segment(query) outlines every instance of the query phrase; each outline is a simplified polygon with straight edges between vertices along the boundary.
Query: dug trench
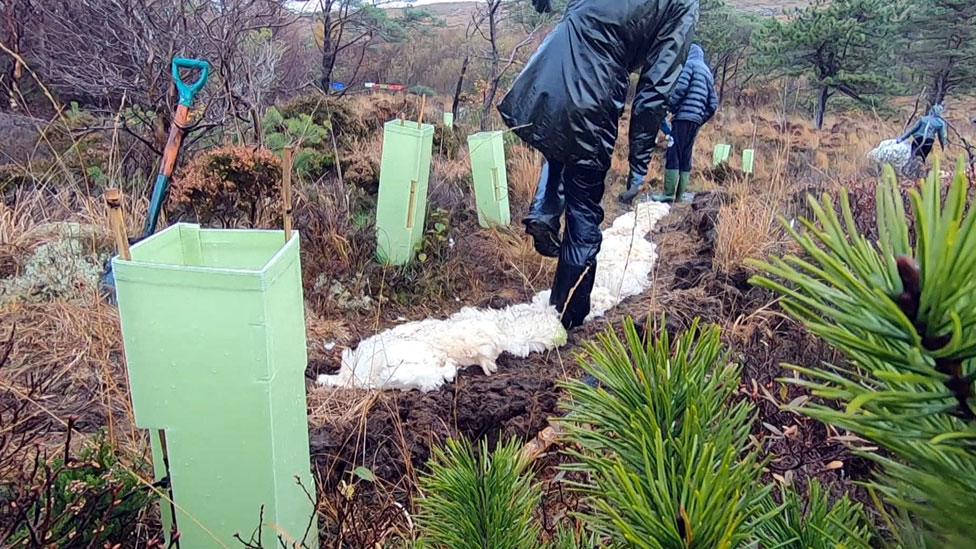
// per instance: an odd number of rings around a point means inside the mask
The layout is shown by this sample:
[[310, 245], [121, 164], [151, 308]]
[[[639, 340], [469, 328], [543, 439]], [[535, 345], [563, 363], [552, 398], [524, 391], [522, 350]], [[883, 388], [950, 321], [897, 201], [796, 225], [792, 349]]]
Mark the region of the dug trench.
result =
[[[831, 350], [780, 312], [770, 294], [749, 284], [750, 274], [744, 271], [726, 274], [713, 269], [719, 208], [729, 199], [722, 189], [697, 195], [691, 204], [678, 205], [658, 226], [651, 238], [658, 244], [659, 257], [652, 287], [646, 294], [625, 301], [602, 318], [571, 334], [568, 345], [558, 350], [521, 359], [501, 356], [499, 373], [486, 378], [477, 367], [461, 371], [454, 383], [429, 393], [392, 391], [377, 393], [337, 391], [335, 397], [340, 419], [311, 426], [312, 454], [321, 487], [328, 494], [357, 480], [352, 472], [363, 467], [374, 476], [358, 496], [364, 505], [379, 504], [375, 497], [407, 504], [414, 491], [418, 471], [423, 471], [433, 447], [449, 437], [486, 438], [490, 446], [511, 436], [527, 442], [548, 425], [549, 419], [560, 414], [558, 380], [582, 376], [577, 363], [582, 344], [612, 326], [620, 332], [625, 318], [632, 317], [641, 325], [666, 323], [662, 328], [673, 334], [688, 329], [695, 318], [722, 326], [730, 359], [742, 365], [741, 397], [755, 404], [754, 438], [768, 456], [769, 479], [804, 487], [810, 477], [819, 479], [838, 496], [844, 489], [863, 499], [851, 481], [863, 480], [871, 473], [866, 460], [852, 456], [840, 434], [781, 407], [809, 398], [801, 389], [778, 381], [789, 374], [782, 363], [809, 366], [840, 360]], [[552, 453], [537, 462], [540, 478], [551, 478], [560, 459]], [[309, 377], [338, 368], [336, 361], [311, 363]]]

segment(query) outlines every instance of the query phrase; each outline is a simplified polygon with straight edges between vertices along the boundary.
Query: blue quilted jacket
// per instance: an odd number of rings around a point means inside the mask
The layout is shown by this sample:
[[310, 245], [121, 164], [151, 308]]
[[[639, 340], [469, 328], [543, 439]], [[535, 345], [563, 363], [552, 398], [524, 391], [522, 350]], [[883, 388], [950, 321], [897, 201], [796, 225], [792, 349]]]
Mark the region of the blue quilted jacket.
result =
[[718, 97], [715, 90], [714, 76], [705, 61], [704, 52], [700, 46], [693, 44], [690, 49], [687, 62], [670, 97], [671, 111], [673, 115], [673, 121], [686, 121], [701, 125], [713, 117], [718, 107]]

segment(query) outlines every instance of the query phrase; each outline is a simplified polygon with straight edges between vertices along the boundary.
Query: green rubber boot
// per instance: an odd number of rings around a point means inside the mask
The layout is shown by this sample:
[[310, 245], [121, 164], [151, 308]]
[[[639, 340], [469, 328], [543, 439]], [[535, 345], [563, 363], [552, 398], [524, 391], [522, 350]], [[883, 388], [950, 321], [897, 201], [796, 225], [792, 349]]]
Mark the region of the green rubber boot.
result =
[[683, 202], [690, 183], [691, 176], [691, 172], [680, 172], [676, 195], [676, 202]]
[[664, 184], [664, 193], [653, 195], [652, 200], [659, 202], [670, 203], [674, 201], [679, 183], [680, 174], [678, 170], [666, 170]]

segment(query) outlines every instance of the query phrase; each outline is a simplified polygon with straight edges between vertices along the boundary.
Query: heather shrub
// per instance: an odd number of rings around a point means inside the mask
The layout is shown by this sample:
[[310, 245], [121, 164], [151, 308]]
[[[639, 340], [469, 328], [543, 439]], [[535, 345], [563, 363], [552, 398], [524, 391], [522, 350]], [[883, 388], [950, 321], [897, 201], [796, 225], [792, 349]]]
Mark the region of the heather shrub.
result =
[[197, 157], [184, 168], [173, 184], [171, 199], [180, 216], [188, 216], [203, 224], [218, 223], [225, 227], [244, 224], [251, 227], [270, 224], [279, 216], [281, 171], [281, 161], [269, 150], [238, 146], [228, 146], [212, 150]]

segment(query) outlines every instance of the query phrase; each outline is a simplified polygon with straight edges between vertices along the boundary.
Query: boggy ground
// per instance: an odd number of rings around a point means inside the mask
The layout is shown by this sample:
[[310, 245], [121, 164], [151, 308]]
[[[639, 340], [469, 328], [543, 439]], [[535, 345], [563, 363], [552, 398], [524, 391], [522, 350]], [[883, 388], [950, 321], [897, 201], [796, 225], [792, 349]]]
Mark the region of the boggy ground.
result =
[[[490, 444], [511, 437], [529, 441], [560, 411], [558, 381], [582, 375], [576, 363], [582, 344], [606, 329], [620, 330], [626, 317], [675, 334], [688, 328], [696, 318], [721, 326], [731, 358], [743, 366], [740, 396], [755, 403], [754, 437], [768, 455], [768, 480], [804, 488], [809, 478], [819, 478], [836, 496], [845, 492], [864, 500], [854, 481], [868, 478], [870, 471], [865, 460], [852, 456], [845, 443], [848, 439], [818, 423], [782, 410], [782, 406], [808, 397], [800, 390], [777, 381], [789, 375], [782, 363], [812, 366], [839, 359], [821, 343], [783, 315], [769, 293], [751, 286], [745, 259], [791, 251], [777, 218], [806, 215], [805, 196], [851, 185], [861, 191], [854, 198], [873, 195], [874, 175], [865, 156], [878, 138], [896, 131], [884, 121], [847, 117], [816, 133], [805, 120], [760, 108], [730, 109], [703, 130], [696, 156], [697, 166], [707, 166], [714, 143], [731, 142], [738, 154], [745, 148], [757, 148], [762, 159], [755, 174], [747, 176], [738, 170], [738, 157], [728, 167], [696, 170], [694, 203], [677, 206], [658, 226], [651, 238], [658, 244], [659, 259], [649, 292], [626, 301], [603, 317], [574, 332], [565, 348], [521, 360], [502, 356], [498, 374], [486, 378], [477, 367], [462, 371], [455, 382], [435, 392], [367, 392], [309, 387], [313, 457], [324, 495], [325, 538], [363, 547], [387, 539], [388, 532], [409, 530], [408, 513], [418, 477], [436, 444], [448, 437], [486, 438]], [[517, 226], [497, 232], [464, 229], [475, 224], [463, 215], [452, 217], [456, 246], [465, 253], [446, 270], [452, 273], [439, 287], [450, 287], [445, 299], [405, 304], [380, 313], [357, 326], [347, 326], [339, 343], [353, 347], [360, 339], [403, 320], [450, 314], [462, 306], [451, 292], [467, 304], [498, 307], [525, 300], [549, 284], [554, 263], [536, 256]], [[533, 190], [539, 163], [533, 154], [516, 145], [509, 158], [513, 219], [519, 219]], [[608, 222], [624, 211], [615, 199], [626, 173], [626, 137], [623, 132], [604, 200]], [[547, 482], [544, 524], [553, 525], [578, 503], [561, 482]], [[341, 345], [320, 353], [312, 336], [309, 378], [338, 369]], [[551, 451], [536, 462], [540, 479], [559, 478], [560, 453]], [[368, 469], [377, 480], [362, 482], [360, 466]], [[656, 155], [650, 173], [660, 173], [660, 158]]]
[[[834, 492], [859, 490], [851, 481], [868, 477], [867, 465], [847, 452], [844, 435], [780, 409], [805, 394], [776, 380], [788, 375], [781, 362], [810, 366], [838, 358], [782, 314], [769, 294], [749, 286], [745, 260], [791, 250], [775, 218], [804, 215], [804, 195], [850, 187], [858, 221], [871, 218], [874, 175], [864, 156], [880, 139], [898, 133], [897, 125], [866, 116], [844, 115], [819, 133], [804, 119], [762, 106], [727, 107], [701, 134], [696, 163], [707, 167], [713, 144], [722, 142], [759, 151], [759, 166], [752, 177], [739, 173], [737, 154], [729, 168], [695, 170], [695, 202], [676, 207], [655, 229], [659, 258], [651, 289], [575, 332], [565, 348], [520, 360], [502, 356], [499, 373], [486, 379], [477, 367], [462, 371], [455, 382], [431, 393], [336, 390], [315, 386], [314, 376], [338, 369], [342, 349], [404, 320], [447, 316], [463, 306], [498, 307], [525, 301], [550, 284], [554, 262], [536, 255], [517, 222], [534, 190], [540, 159], [515, 142], [509, 149], [508, 170], [514, 227], [491, 231], [478, 229], [460, 135], [439, 134], [431, 181], [425, 259], [402, 271], [375, 265], [369, 223], [381, 135], [362, 134], [340, 150], [346, 184], [331, 180], [303, 182], [296, 190], [295, 227], [301, 232], [309, 349], [309, 422], [319, 498], [321, 536], [327, 547], [372, 547], [408, 533], [416, 481], [434, 447], [448, 437], [531, 440], [559, 410], [559, 380], [581, 375], [576, 363], [582, 344], [607, 328], [619, 329], [627, 317], [666, 323], [652, 328], [680, 332], [697, 317], [722, 327], [731, 358], [744, 365], [740, 396], [756, 403], [755, 437], [768, 454], [770, 479], [802, 485], [809, 477], [821, 478]], [[102, 434], [130, 470], [148, 479], [146, 436], [135, 428], [126, 379], [117, 311], [91, 286], [112, 246], [98, 195], [82, 189], [51, 187], [18, 191], [0, 205], [0, 285], [15, 292], [24, 273], [44, 281], [49, 295], [13, 296], [0, 291], [0, 420], [11, 422], [0, 426], [0, 474], [30, 469], [36, 447], [48, 458], [75, 450]], [[577, 504], [563, 482], [547, 482], [545, 524], [550, 527]], [[614, 199], [626, 174], [626, 134], [624, 130], [604, 201], [609, 222], [623, 211]], [[77, 277], [54, 287], [31, 262], [40, 256], [56, 259], [55, 283], [68, 266]], [[557, 479], [560, 454], [550, 451], [537, 462], [540, 479]], [[126, 207], [131, 233], [137, 231], [145, 212], [145, 199], [135, 199]], [[142, 542], [160, 533], [154, 510], [140, 512]], [[17, 446], [2, 436], [9, 431], [34, 437]], [[662, 171], [657, 154], [650, 173]], [[273, 219], [259, 226], [278, 227]], [[64, 436], [69, 423], [75, 436]]]
[[[664, 314], [666, 330], [674, 334], [687, 329], [696, 317], [725, 327], [725, 338], [732, 358], [743, 365], [741, 396], [754, 401], [757, 411], [753, 434], [769, 454], [769, 475], [780, 482], [804, 485], [809, 478], [818, 478], [838, 494], [854, 489], [853, 480], [863, 480], [870, 473], [865, 461], [851, 456], [847, 448], [825, 426], [781, 410], [781, 406], [805, 395], [800, 390], [782, 385], [776, 380], [786, 375], [781, 363], [814, 366], [836, 358], [826, 347], [776, 310], [771, 295], [748, 284], [749, 273], [741, 270], [728, 275], [713, 270], [719, 209], [731, 199], [723, 190], [698, 194], [692, 204], [678, 206], [659, 224], [652, 238], [658, 243], [659, 259], [651, 292], [626, 301], [604, 317], [572, 333], [567, 347], [521, 360], [503, 355], [498, 374], [486, 378], [476, 366], [462, 371], [455, 382], [435, 392], [390, 392], [367, 394], [312, 388], [312, 404], [328, 402], [339, 409], [355, 404], [342, 421], [313, 425], [311, 434], [313, 456], [325, 488], [353, 480], [349, 472], [364, 465], [378, 477], [379, 493], [364, 496], [364, 506], [382, 506], [384, 500], [410, 498], [417, 472], [431, 455], [431, 446], [449, 437], [487, 438], [490, 444], [512, 436], [527, 441], [548, 425], [548, 419], [559, 414], [559, 380], [582, 375], [576, 363], [582, 344], [610, 327], [619, 330], [628, 316], [655, 325]], [[557, 487], [549, 486], [547, 510], [558, 515], [576, 503], [573, 497]], [[553, 478], [561, 458], [553, 452], [538, 461], [540, 478]], [[323, 366], [313, 365], [310, 373], [319, 373]], [[391, 524], [403, 517], [390, 515]]]

